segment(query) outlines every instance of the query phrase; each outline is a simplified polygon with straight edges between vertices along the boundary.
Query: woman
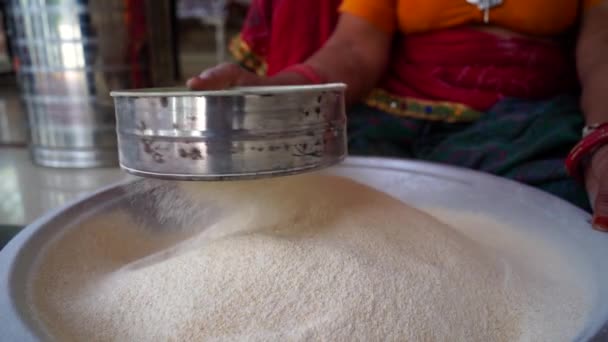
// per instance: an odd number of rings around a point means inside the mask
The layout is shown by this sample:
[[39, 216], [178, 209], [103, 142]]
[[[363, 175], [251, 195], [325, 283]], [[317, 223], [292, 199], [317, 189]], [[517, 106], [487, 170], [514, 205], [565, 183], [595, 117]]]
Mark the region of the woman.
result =
[[[245, 68], [224, 63], [188, 80], [189, 88], [201, 90], [247, 85], [277, 85], [343, 82], [348, 85], [347, 102], [354, 105], [349, 111], [349, 147], [352, 154], [370, 154], [416, 158], [478, 169], [521, 181], [548, 191], [584, 208], [590, 203], [594, 210], [594, 228], [608, 231], [608, 21], [608, 0], [307, 0], [261, 0], [253, 2], [245, 27], [233, 50]], [[579, 103], [577, 75], [582, 91]], [[567, 155], [570, 175], [564, 165]], [[584, 139], [579, 131], [585, 126]], [[581, 173], [578, 182], [572, 176]]]

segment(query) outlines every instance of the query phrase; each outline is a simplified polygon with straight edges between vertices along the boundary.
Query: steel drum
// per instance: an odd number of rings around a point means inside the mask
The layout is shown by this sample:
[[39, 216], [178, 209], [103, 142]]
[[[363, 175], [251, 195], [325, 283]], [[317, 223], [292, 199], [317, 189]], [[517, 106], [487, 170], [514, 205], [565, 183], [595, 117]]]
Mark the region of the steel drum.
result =
[[117, 165], [117, 154], [114, 113], [111, 99], [108, 95], [111, 89], [142, 87], [154, 85], [172, 85], [177, 77], [172, 39], [172, 14], [169, 0], [150, 1], [90, 0], [7, 0], [5, 4], [10, 39], [23, 100], [28, 113], [31, 136], [31, 148], [34, 161], [38, 164], [51, 167], [91, 167]]

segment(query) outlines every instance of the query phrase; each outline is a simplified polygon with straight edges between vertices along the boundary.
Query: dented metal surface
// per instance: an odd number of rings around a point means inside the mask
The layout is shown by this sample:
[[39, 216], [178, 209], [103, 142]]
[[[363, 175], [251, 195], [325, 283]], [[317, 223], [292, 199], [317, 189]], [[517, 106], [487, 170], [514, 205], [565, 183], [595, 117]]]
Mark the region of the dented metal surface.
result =
[[244, 179], [286, 175], [323, 168], [340, 162], [347, 155], [346, 122], [344, 99], [345, 86], [340, 83], [316, 86], [260, 87], [239, 88], [227, 91], [193, 92], [164, 89], [156, 89], [113, 92], [117, 118], [117, 127], [121, 167], [131, 173], [142, 176], [186, 180], [211, 180]]

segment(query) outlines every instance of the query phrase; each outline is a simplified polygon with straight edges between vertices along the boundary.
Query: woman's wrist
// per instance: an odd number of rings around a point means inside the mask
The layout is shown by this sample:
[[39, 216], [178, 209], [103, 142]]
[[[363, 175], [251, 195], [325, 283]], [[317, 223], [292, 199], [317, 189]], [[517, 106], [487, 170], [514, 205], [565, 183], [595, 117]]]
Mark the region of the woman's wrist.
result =
[[589, 160], [589, 163], [586, 168], [599, 167], [603, 169], [604, 167], [608, 167], [608, 144], [604, 144], [595, 150], [595, 151]]
[[313, 67], [309, 64], [304, 63], [300, 63], [288, 67], [283, 70], [278, 74], [274, 77], [286, 77], [286, 75], [297, 75], [304, 83], [309, 84], [320, 84], [327, 83], [326, 78]]
[[566, 166], [569, 173], [572, 177], [582, 180], [585, 168], [592, 160], [595, 153], [599, 150], [608, 146], [608, 121], [607, 123], [588, 125], [583, 131], [583, 138], [571, 151], [566, 160]]

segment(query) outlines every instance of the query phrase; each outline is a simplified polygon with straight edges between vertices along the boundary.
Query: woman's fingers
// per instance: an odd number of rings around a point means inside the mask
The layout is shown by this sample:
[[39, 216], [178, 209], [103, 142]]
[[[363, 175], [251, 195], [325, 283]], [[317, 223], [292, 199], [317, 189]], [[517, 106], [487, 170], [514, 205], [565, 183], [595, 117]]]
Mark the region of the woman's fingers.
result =
[[190, 78], [186, 83], [188, 87], [193, 90], [221, 90], [236, 86], [249, 86], [260, 85], [264, 83], [264, 78], [251, 73], [237, 65], [232, 63], [224, 63], [203, 71], [200, 75]]
[[[595, 228], [601, 230], [608, 232], [608, 176], [604, 176], [605, 180], [599, 182], [600, 188], [596, 197], [595, 202], [595, 207], [594, 218], [593, 223]], [[608, 169], [604, 171], [608, 173]]]
[[597, 182], [597, 186], [594, 204], [594, 218], [593, 222], [596, 229], [608, 231], [608, 146], [605, 146], [598, 151], [597, 151], [593, 158], [592, 165], [594, 175]]

